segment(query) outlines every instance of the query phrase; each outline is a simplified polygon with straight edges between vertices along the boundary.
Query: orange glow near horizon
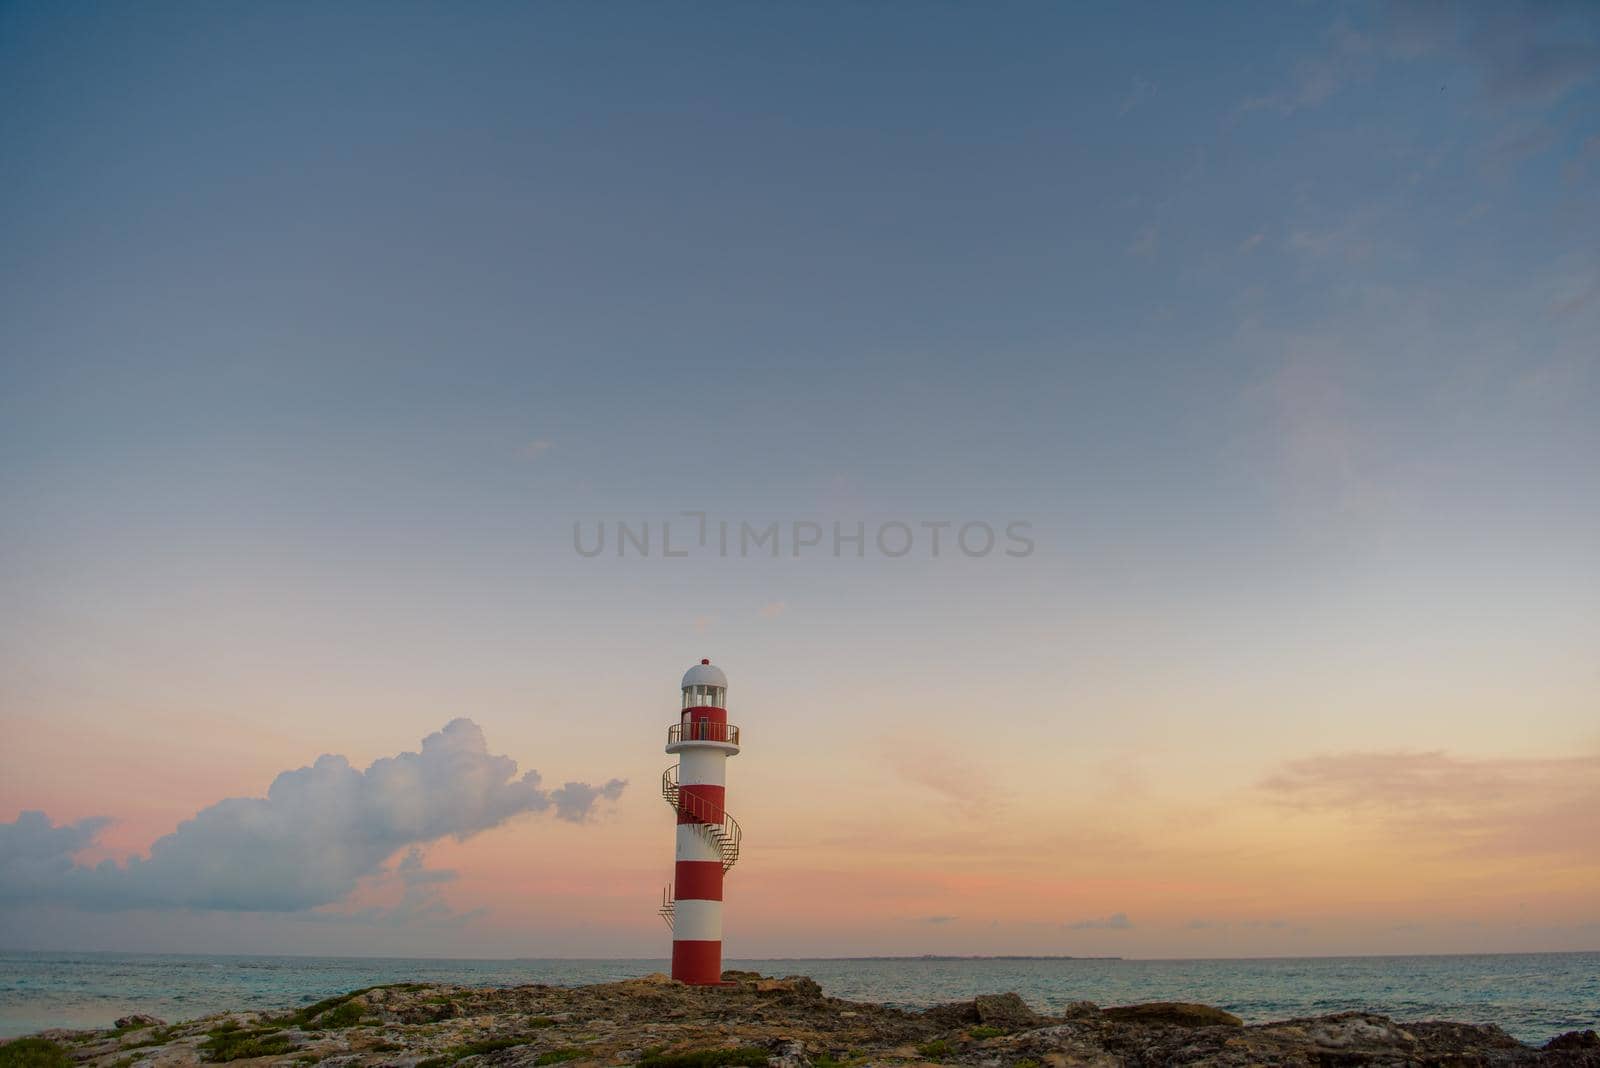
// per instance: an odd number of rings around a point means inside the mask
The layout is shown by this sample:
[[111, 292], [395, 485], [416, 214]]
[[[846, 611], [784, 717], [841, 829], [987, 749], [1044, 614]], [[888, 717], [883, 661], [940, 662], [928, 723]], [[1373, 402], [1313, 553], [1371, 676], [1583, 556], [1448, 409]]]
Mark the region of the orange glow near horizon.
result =
[[[745, 753], [730, 763], [730, 807], [746, 826], [746, 853], [728, 881], [728, 957], [947, 952], [1147, 956], [1282, 955], [1359, 952], [1584, 948], [1593, 920], [1600, 757], [1484, 758], [1405, 752], [1279, 760], [1213, 780], [1162, 773], [1150, 753], [1054, 758], [1016, 754], [1006, 737], [926, 731], [898, 751], [889, 733], [837, 766], [813, 803], [796, 803], [816, 760], [808, 745], [785, 756], [783, 724], [768, 729], [734, 702], [735, 720], [747, 726]], [[530, 814], [462, 841], [446, 838], [424, 846], [426, 867], [456, 873], [435, 895], [455, 919], [419, 940], [434, 950], [521, 956], [660, 956], [667, 939], [649, 904], [671, 872], [671, 817], [655, 793], [657, 774], [671, 758], [652, 754], [654, 729], [642, 726], [622, 799], [580, 826]], [[78, 775], [62, 780], [35, 771], [7, 777], [2, 800], [12, 808], [44, 808], [59, 822], [114, 812], [116, 820], [79, 862], [134, 856], [219, 796], [260, 796], [273, 772], [310, 758], [283, 728], [232, 736], [224, 763], [217, 737], [174, 718], [193, 733], [185, 746], [135, 730], [113, 732], [76, 751]], [[327, 914], [393, 906], [401, 894], [392, 876], [377, 876]], [[36, 720], [23, 737], [40, 767], [70, 740], [61, 726]], [[1031, 774], [1001, 774], [1008, 760], [1034, 769]], [[243, 759], [253, 784], [229, 786], [247, 776], [227, 765]], [[358, 765], [383, 754], [370, 738]], [[388, 751], [416, 745], [395, 737]]]

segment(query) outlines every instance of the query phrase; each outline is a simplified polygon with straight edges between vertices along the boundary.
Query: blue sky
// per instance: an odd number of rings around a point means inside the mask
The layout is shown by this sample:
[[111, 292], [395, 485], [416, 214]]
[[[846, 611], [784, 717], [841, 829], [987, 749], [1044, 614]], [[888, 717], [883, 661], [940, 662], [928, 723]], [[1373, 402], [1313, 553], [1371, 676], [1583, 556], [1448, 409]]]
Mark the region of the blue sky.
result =
[[[835, 689], [849, 699], [813, 714], [900, 732], [920, 701], [938, 723], [959, 723], [977, 701], [1108, 762], [1178, 742], [1196, 705], [1232, 739], [1210, 755], [1242, 783], [1319, 752], [1450, 750], [1489, 759], [1595, 751], [1600, 539], [1600, 19], [1588, 4], [943, 5], [102, 5], [0, 5], [0, 574], [0, 678], [14, 783], [0, 801], [73, 819], [105, 816], [117, 771], [78, 802], [53, 784], [77, 737], [159, 737], [209, 723], [237, 736], [197, 762], [240, 769], [157, 806], [117, 847], [139, 852], [156, 829], [323, 751], [389, 754], [470, 711], [504, 752], [583, 679], [593, 708], [559, 751], [587, 781], [610, 778], [608, 741], [654, 718], [624, 709], [709, 652], [777, 705]], [[746, 521], [1028, 521], [1037, 550], [1025, 558], [583, 560], [572, 551], [573, 523], [668, 520], [688, 508]], [[1134, 911], [1109, 899], [1083, 915]]]

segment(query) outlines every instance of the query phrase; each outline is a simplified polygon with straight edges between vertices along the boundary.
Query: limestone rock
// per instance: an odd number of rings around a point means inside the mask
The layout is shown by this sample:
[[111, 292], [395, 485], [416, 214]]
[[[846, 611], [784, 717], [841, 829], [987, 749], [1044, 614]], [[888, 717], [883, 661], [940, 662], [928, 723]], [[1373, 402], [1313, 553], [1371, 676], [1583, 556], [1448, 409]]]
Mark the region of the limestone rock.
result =
[[767, 1068], [812, 1068], [812, 1063], [807, 1056], [804, 1043], [793, 1039], [783, 1039], [778, 1042], [776, 1052], [767, 1060]]
[[119, 1030], [47, 1032], [78, 1068], [204, 1068], [222, 1045], [255, 1068], [286, 1068], [312, 1062], [331, 1068], [409, 1068], [425, 1061], [461, 1063], [462, 1068], [534, 1068], [541, 1063], [619, 1068], [662, 1055], [695, 1063], [737, 1049], [737, 1060], [765, 1061], [769, 1068], [811, 1068], [818, 1063], [845, 1062], [857, 1068], [927, 1064], [981, 1068], [1172, 1065], [1324, 1067], [1357, 1065], [1517, 1068], [1536, 1065], [1600, 1068], [1600, 1039], [1591, 1031], [1565, 1034], [1534, 1050], [1496, 1027], [1435, 1021], [1400, 1023], [1375, 1013], [1349, 1012], [1246, 1026], [1224, 1010], [1183, 1002], [1101, 1008], [1077, 1001], [1044, 1020], [1015, 993], [988, 995], [922, 1012], [826, 997], [816, 982], [805, 976], [769, 977], [730, 971], [726, 986], [687, 986], [662, 975], [567, 989], [543, 984], [481, 989], [441, 984], [398, 984], [361, 993], [359, 1021], [328, 1011], [307, 1024], [290, 1007], [276, 1013], [236, 1012], [156, 1028], [154, 1018], [124, 1016]]
[[1043, 1021], [1016, 992], [994, 995], [981, 995], [973, 999], [973, 1006], [976, 1017], [981, 1024], [1009, 1030], [1016, 1030], [1037, 1026]]
[[757, 993], [768, 994], [790, 994], [802, 999], [822, 999], [821, 986], [807, 976], [788, 976], [781, 979], [758, 978], [752, 985]]
[[1600, 1050], [1600, 1035], [1593, 1030], [1567, 1032], [1554, 1038], [1542, 1047], [1545, 1051], [1567, 1050]]

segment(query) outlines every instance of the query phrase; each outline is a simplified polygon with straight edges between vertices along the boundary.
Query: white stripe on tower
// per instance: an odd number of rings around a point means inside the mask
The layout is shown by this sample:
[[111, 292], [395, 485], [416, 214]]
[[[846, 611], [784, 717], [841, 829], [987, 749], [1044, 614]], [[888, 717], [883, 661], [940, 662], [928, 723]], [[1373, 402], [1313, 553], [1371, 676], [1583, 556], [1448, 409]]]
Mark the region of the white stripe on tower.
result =
[[720, 943], [722, 935], [722, 903], [718, 901], [678, 899], [675, 906], [674, 929], [674, 939], [678, 941], [708, 941]]
[[721, 862], [720, 854], [716, 846], [704, 832], [692, 824], [679, 824], [677, 828], [675, 861], [688, 861]]
[[727, 752], [719, 749], [690, 749], [680, 754], [680, 767], [679, 778], [680, 786], [695, 785], [725, 786]]

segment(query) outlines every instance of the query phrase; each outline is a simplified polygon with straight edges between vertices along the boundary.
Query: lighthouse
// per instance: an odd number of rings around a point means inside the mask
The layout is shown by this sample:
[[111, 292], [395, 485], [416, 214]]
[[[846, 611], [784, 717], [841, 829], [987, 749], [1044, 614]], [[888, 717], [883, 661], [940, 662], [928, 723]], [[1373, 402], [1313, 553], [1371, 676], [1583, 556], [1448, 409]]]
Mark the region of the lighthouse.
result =
[[660, 912], [673, 934], [671, 977], [689, 984], [709, 985], [721, 983], [722, 904], [724, 875], [738, 860], [741, 834], [739, 825], [725, 810], [725, 773], [727, 757], [739, 754], [739, 728], [728, 723], [726, 706], [727, 678], [705, 658], [682, 676], [680, 720], [668, 727], [666, 751], [680, 761], [664, 771], [661, 794], [676, 815], [675, 878], [664, 894]]

